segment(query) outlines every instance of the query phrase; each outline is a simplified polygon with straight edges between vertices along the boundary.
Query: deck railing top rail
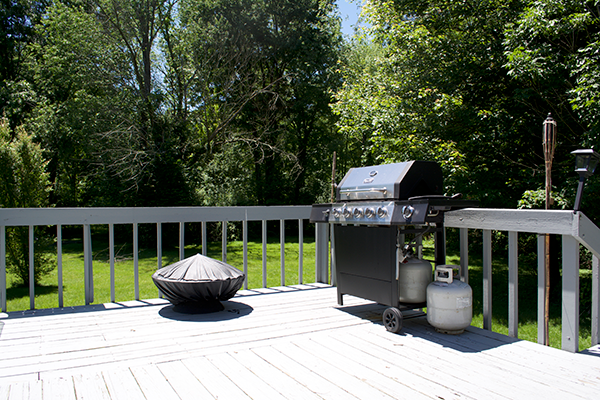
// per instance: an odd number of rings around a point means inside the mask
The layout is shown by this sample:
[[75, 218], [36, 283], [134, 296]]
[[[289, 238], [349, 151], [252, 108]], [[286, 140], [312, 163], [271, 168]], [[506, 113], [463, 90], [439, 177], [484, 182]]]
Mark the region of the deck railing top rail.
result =
[[519, 209], [498, 209], [470, 208], [445, 213], [445, 227], [506, 231], [541, 234], [570, 235], [591, 251], [595, 256], [600, 258], [600, 229], [583, 213], [570, 210], [541, 210]]
[[0, 209], [0, 226], [56, 225], [107, 224], [156, 223], [182, 223], [193, 222], [250, 221], [292, 219], [306, 219], [310, 214], [311, 206], [252, 206], [248, 207], [154, 207], [114, 208], [46, 208]]

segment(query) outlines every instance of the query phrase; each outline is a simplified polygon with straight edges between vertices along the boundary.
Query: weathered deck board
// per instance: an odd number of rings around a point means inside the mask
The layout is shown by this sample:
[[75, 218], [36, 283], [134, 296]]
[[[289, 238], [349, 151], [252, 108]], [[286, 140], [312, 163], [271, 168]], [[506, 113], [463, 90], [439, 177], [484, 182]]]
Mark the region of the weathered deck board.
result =
[[466, 399], [585, 399], [596, 398], [600, 390], [600, 351], [596, 347], [578, 355], [470, 327], [463, 335], [453, 336], [438, 333], [421, 317], [405, 319], [403, 331], [396, 335], [387, 332], [380, 322], [385, 307], [346, 295], [343, 307], [337, 306], [335, 288], [316, 284], [303, 286], [242, 291], [232, 300], [224, 303], [225, 311], [209, 314], [178, 314], [162, 299], [51, 310], [41, 310], [0, 314], [0, 399], [75, 399], [88, 398], [111, 399], [244, 399], [322, 399], [417, 399], [421, 398]]

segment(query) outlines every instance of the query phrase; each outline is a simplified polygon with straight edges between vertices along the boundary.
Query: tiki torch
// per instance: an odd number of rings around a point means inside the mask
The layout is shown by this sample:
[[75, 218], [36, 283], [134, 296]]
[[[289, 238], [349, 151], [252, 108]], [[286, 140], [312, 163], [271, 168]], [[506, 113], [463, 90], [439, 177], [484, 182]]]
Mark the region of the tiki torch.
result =
[[[552, 164], [556, 143], [557, 126], [555, 121], [549, 113], [543, 124], [543, 146], [545, 161], [545, 209], [548, 210], [552, 204], [551, 191], [551, 172]], [[545, 292], [544, 317], [545, 331], [544, 344], [549, 346], [549, 314], [550, 292], [550, 254], [549, 250], [550, 244], [550, 235], [545, 233], [544, 259], [545, 261]]]

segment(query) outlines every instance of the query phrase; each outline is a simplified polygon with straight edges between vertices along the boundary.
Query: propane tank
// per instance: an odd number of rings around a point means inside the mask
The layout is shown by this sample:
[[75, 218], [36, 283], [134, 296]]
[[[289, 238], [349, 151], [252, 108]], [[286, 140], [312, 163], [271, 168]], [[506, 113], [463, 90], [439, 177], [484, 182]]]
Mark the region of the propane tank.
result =
[[428, 285], [427, 290], [427, 320], [438, 332], [450, 334], [460, 334], [471, 324], [472, 318], [472, 289], [468, 284], [453, 278], [453, 266], [447, 265], [441, 265], [436, 267], [435, 272], [435, 280]]
[[399, 274], [398, 278], [399, 284], [399, 301], [405, 303], [424, 303], [427, 299], [427, 286], [432, 282], [432, 267], [430, 262], [414, 257], [408, 256], [399, 266]]

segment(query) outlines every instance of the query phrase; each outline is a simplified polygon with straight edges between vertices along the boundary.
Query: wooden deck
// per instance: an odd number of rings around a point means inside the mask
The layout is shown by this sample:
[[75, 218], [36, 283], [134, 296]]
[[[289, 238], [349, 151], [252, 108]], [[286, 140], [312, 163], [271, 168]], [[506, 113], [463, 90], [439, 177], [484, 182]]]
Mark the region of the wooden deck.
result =
[[406, 319], [401, 334], [389, 334], [381, 324], [382, 306], [346, 295], [344, 307], [337, 306], [335, 288], [316, 284], [293, 287], [242, 291], [232, 300], [224, 303], [225, 311], [209, 314], [176, 314], [169, 303], [161, 299], [94, 306], [0, 314], [0, 399], [194, 399], [321, 399], [467, 399], [598, 399], [600, 395], [600, 352], [573, 354], [473, 328], [458, 336], [439, 334], [428, 325], [425, 317]]

